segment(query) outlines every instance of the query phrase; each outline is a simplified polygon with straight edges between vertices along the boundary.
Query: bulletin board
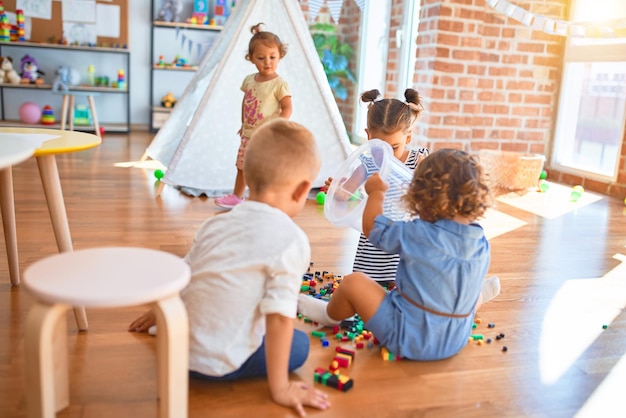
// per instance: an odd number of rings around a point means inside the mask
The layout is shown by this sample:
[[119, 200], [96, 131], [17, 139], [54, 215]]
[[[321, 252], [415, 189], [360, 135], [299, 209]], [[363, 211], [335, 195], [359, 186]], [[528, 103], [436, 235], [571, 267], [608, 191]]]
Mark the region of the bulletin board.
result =
[[[47, 42], [50, 37], [55, 37], [58, 41], [63, 35], [63, 23], [62, 0], [52, 0], [52, 11], [50, 20], [37, 18], [31, 18], [32, 24], [31, 36], [29, 41], [34, 42]], [[119, 14], [120, 24], [118, 37], [97, 36], [97, 44], [104, 46], [124, 45], [128, 46], [129, 35], [128, 26], [128, 4], [129, 0], [97, 0], [95, 4], [119, 6]], [[16, 6], [16, 0], [3, 0], [2, 3], [7, 11], [15, 12]]]

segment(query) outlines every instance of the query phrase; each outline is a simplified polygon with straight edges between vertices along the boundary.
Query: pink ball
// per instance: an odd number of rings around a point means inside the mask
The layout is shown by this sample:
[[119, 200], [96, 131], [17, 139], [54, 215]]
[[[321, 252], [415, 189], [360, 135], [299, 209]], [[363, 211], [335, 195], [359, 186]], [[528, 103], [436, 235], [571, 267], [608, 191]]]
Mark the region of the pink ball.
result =
[[21, 121], [27, 124], [31, 124], [31, 125], [39, 123], [42, 115], [42, 109], [36, 104], [32, 102], [23, 102], [19, 109], [19, 116]]

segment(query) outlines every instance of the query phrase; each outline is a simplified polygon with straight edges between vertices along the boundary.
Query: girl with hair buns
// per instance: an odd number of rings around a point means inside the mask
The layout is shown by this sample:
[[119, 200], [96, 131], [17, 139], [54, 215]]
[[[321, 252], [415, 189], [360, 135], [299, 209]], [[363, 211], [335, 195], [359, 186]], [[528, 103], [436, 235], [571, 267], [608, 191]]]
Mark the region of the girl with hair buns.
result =
[[269, 120], [279, 117], [288, 119], [292, 113], [291, 92], [287, 82], [276, 73], [279, 61], [287, 54], [287, 47], [275, 33], [262, 30], [263, 23], [259, 23], [251, 27], [252, 36], [248, 46], [248, 51], [245, 58], [256, 66], [257, 72], [246, 76], [242, 82], [241, 89], [244, 93], [241, 119], [243, 124], [238, 132], [241, 141], [236, 160], [237, 171], [233, 193], [218, 198], [214, 201], [218, 206], [229, 209], [244, 201], [246, 186], [243, 163], [247, 145], [253, 132], [261, 125]]
[[[410, 149], [406, 146], [411, 143], [413, 127], [422, 110], [421, 99], [417, 91], [409, 88], [404, 91], [405, 101], [396, 99], [382, 98], [380, 92], [376, 89], [364, 92], [361, 96], [361, 102], [368, 103], [367, 124], [366, 132], [368, 140], [379, 139], [388, 143], [393, 150], [394, 156], [413, 171], [420, 160], [427, 156], [429, 152], [427, 148]], [[389, 289], [393, 286], [399, 259], [398, 254], [389, 254], [373, 246], [364, 234], [361, 233], [356, 251], [352, 271], [364, 273], [384, 287]], [[326, 181], [326, 190], [331, 185], [332, 177]]]

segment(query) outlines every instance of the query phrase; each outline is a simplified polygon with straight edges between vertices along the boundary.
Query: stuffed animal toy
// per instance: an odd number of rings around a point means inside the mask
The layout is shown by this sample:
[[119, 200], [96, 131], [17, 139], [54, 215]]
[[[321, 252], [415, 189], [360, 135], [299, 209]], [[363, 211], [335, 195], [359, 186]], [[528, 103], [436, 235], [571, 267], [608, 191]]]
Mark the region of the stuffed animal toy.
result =
[[57, 76], [53, 84], [52, 90], [57, 91], [60, 89], [65, 92], [69, 90], [69, 86], [76, 85], [80, 83], [80, 74], [74, 69], [70, 67], [66, 66], [60, 66], [56, 72]]
[[7, 56], [8, 57], [0, 57], [0, 83], [19, 84], [21, 79], [17, 72], [13, 68], [12, 58]]
[[25, 55], [21, 60], [21, 83], [28, 84], [43, 84], [44, 80], [40, 77], [46, 74], [39, 70], [39, 66], [35, 58], [29, 55]]
[[173, 108], [176, 103], [176, 99], [173, 93], [172, 92], [168, 92], [165, 96], [162, 97], [161, 102], [162, 106], [168, 108]]
[[158, 14], [157, 20], [161, 21], [170, 22], [178, 22], [179, 14], [182, 12], [183, 8], [182, 0], [164, 0], [163, 4]]

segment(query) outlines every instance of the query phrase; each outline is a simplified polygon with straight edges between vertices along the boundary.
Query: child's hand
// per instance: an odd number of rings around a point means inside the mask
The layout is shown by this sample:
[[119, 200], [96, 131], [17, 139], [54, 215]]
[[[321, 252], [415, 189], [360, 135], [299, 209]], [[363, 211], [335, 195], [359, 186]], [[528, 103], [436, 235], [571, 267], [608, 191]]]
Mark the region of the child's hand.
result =
[[326, 179], [324, 187], [325, 191], [328, 191], [332, 183], [333, 179], [332, 177], [328, 177], [328, 179]]
[[374, 194], [376, 192], [380, 192], [385, 193], [389, 187], [387, 183], [383, 181], [379, 174], [380, 173], [373, 173], [368, 179], [365, 184], [365, 190], [368, 195]]
[[328, 400], [328, 395], [302, 382], [296, 382], [290, 381], [288, 386], [278, 393], [272, 394], [273, 400], [277, 403], [284, 406], [293, 407], [301, 418], [307, 415], [303, 406], [310, 406], [319, 409], [324, 410], [331, 406]]
[[133, 332], [147, 332], [150, 327], [156, 324], [156, 317], [153, 311], [149, 310], [131, 323], [128, 328], [128, 331]]

